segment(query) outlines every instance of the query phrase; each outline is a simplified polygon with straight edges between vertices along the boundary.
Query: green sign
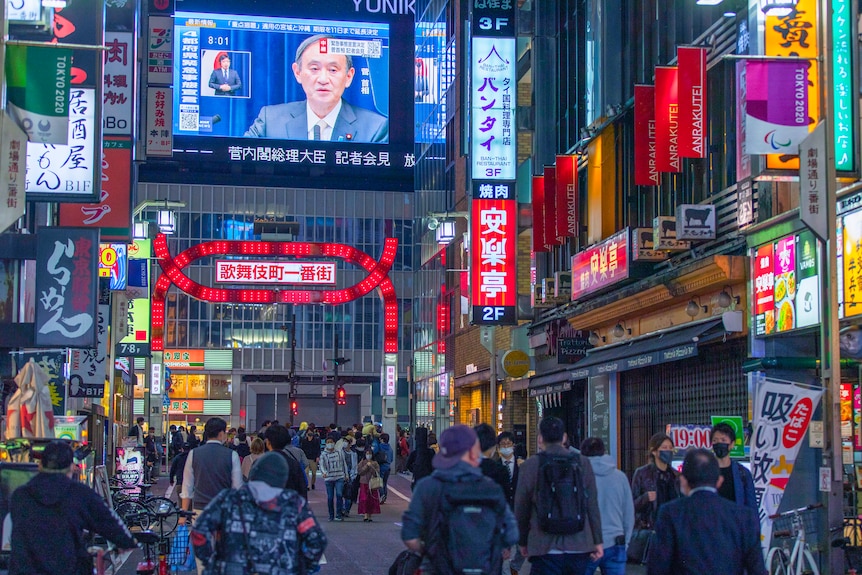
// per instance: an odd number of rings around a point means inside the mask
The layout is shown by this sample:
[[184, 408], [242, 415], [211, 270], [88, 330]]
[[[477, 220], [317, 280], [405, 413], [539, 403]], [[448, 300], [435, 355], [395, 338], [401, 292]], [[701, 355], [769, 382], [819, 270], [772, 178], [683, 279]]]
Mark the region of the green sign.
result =
[[852, 47], [854, 43], [851, 36], [853, 23], [851, 16], [850, 0], [833, 0], [832, 43], [832, 61], [834, 80], [834, 109], [833, 113], [835, 158], [837, 171], [854, 171], [855, 118], [853, 112], [854, 108]]
[[744, 430], [742, 416], [711, 416], [711, 423], [713, 427], [719, 423], [728, 423], [734, 430], [736, 437], [735, 443], [730, 452], [730, 457], [744, 457]]

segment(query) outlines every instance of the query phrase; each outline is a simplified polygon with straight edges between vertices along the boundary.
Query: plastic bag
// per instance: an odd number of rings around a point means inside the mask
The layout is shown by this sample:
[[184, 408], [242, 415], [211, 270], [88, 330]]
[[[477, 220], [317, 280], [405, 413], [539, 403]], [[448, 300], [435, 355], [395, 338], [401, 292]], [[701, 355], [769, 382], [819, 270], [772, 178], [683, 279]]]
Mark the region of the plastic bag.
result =
[[171, 542], [170, 552], [168, 556], [168, 563], [172, 569], [182, 571], [193, 571], [196, 569], [194, 557], [191, 547], [189, 530], [186, 525], [178, 525]]

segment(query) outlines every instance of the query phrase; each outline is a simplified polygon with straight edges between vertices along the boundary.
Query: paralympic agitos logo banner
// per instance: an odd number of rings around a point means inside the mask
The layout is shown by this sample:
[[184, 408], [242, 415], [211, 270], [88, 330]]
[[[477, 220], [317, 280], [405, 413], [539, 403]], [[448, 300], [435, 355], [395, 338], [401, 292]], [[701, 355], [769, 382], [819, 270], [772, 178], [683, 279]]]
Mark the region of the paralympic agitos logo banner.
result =
[[747, 61], [746, 66], [747, 81], [745, 126], [747, 154], [798, 154], [799, 144], [808, 136], [809, 129], [808, 74], [809, 61]]

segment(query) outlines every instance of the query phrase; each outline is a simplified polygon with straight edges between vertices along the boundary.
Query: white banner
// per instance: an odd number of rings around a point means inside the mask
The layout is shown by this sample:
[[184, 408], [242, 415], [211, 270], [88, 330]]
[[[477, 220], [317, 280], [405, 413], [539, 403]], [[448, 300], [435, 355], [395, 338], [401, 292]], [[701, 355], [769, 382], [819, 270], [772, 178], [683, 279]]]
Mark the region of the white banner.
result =
[[5, 112], [0, 111], [0, 125], [2, 125], [2, 139], [0, 139], [0, 205], [3, 209], [0, 213], [0, 234], [11, 226], [25, 213], [25, 181], [26, 175], [25, 168], [26, 162], [22, 161], [26, 156], [27, 136]]
[[753, 435], [751, 441], [751, 466], [761, 525], [763, 549], [768, 549], [771, 543], [772, 521], [769, 516], [777, 513], [788, 482], [792, 473], [798, 452], [807, 432], [812, 416], [820, 401], [824, 390], [792, 382], [761, 377], [756, 380], [756, 390]]
[[147, 110], [145, 135], [146, 139], [146, 155], [152, 157], [171, 157], [173, 144], [172, 135], [173, 116], [172, 97], [173, 92], [171, 88], [148, 87], [147, 94]]
[[103, 122], [103, 135], [132, 135], [132, 119], [134, 64], [135, 60], [134, 37], [131, 32], [116, 32], [106, 31], [105, 36], [103, 108], [102, 112]]
[[[41, 144], [30, 142], [27, 147], [27, 165], [26, 192], [64, 196], [93, 196], [95, 183], [101, 180], [101, 164], [96, 164], [94, 155], [96, 136], [95, 114], [96, 110], [96, 90], [73, 87], [70, 91], [68, 145]], [[99, 141], [100, 154], [102, 147]]]
[[93, 349], [76, 349], [70, 350], [69, 397], [88, 397], [101, 398], [104, 394], [105, 381], [107, 375], [108, 327], [108, 320], [110, 316], [110, 306], [100, 304], [98, 308], [97, 323], [97, 347]]

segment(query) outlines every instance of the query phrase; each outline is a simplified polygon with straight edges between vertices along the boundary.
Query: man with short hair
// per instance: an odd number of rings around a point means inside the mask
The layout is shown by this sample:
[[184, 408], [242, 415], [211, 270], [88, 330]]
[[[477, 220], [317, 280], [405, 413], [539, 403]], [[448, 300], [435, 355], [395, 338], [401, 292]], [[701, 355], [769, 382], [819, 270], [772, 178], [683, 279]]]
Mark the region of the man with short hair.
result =
[[204, 427], [204, 443], [193, 449], [189, 452], [183, 472], [183, 484], [181, 494], [183, 510], [201, 511], [221, 490], [229, 488], [238, 489], [242, 484], [241, 464], [237, 453], [224, 446], [227, 426], [224, 419], [213, 417], [208, 420]]
[[722, 480], [718, 461], [711, 451], [702, 448], [689, 450], [684, 459], [680, 483], [682, 492], [687, 496], [662, 505], [659, 510], [652, 542], [649, 547], [647, 563], [648, 575], [701, 575], [707, 573], [726, 575], [765, 575], [766, 569], [760, 543], [760, 526], [757, 511], [732, 502], [718, 495]]
[[211, 73], [208, 84], [214, 91], [214, 95], [219, 96], [234, 96], [238, 90], [242, 87], [242, 83], [236, 70], [230, 68], [231, 64], [231, 60], [228, 54], [224, 53], [218, 56], [219, 67]]
[[136, 544], [128, 530], [120, 519], [93, 489], [72, 479], [75, 469], [72, 448], [66, 441], [55, 440], [44, 446], [39, 463], [39, 473], [27, 483], [16, 490], [10, 500], [10, 511], [12, 524], [9, 575], [92, 575], [94, 562], [88, 553], [84, 530], [101, 535], [122, 549], [135, 548]]
[[321, 440], [319, 435], [315, 431], [313, 424], [309, 424], [305, 432], [301, 437], [299, 446], [302, 450], [307, 458], [308, 464], [307, 468], [311, 475], [310, 484], [311, 489], [315, 490], [316, 479], [318, 468], [318, 464], [321, 454]]
[[482, 423], [473, 428], [476, 433], [479, 440], [481, 453], [480, 468], [483, 474], [499, 485], [503, 491], [504, 495], [508, 493], [511, 483], [509, 473], [504, 464], [493, 457], [496, 452], [496, 435], [493, 428], [488, 423]]
[[[531, 575], [583, 575], [590, 560], [598, 561], [603, 554], [602, 526], [596, 493], [596, 481], [589, 459], [571, 451], [563, 445], [568, 439], [563, 421], [555, 417], [546, 417], [539, 424], [538, 445], [541, 453], [527, 459], [520, 468], [519, 480], [515, 498], [515, 509], [520, 535], [520, 552], [531, 560]], [[568, 458], [574, 464], [580, 467], [585, 494], [586, 512], [583, 530], [569, 534], [558, 534], [545, 532], [540, 525], [537, 502], [540, 475], [547, 458]]]
[[384, 143], [388, 141], [388, 119], [377, 112], [352, 105], [342, 97], [344, 92], [351, 84], [356, 71], [351, 56], [326, 49], [333, 37], [326, 35], [315, 35], [304, 40], [297, 49], [292, 69], [296, 80], [302, 87], [306, 95], [306, 100], [262, 107], [258, 116], [243, 136], [277, 139], [338, 141], [343, 142]]
[[712, 449], [717, 459], [723, 480], [718, 492], [722, 497], [755, 510], [758, 509], [752, 475], [750, 471], [736, 461], [731, 460], [730, 453], [735, 445], [736, 433], [732, 426], [725, 422], [721, 422], [712, 427], [711, 434]]
[[145, 434], [144, 427], [145, 417], [138, 417], [136, 420], [136, 425], [130, 430], [129, 437], [136, 437], [136, 446], [140, 448], [145, 447]]
[[463, 554], [480, 554], [500, 550], [499, 555], [490, 557], [491, 565], [488, 575], [500, 575], [503, 561], [509, 558], [510, 547], [518, 541], [518, 529], [514, 516], [506, 503], [502, 489], [490, 479], [484, 476], [479, 468], [481, 457], [480, 443], [475, 431], [466, 425], [455, 425], [443, 431], [440, 438], [440, 450], [433, 458], [434, 473], [416, 483], [411, 501], [402, 518], [401, 537], [406, 547], [417, 554], [423, 554], [422, 574], [441, 575], [451, 572], [451, 565], [445, 564], [450, 561], [451, 547], [459, 542], [445, 542], [445, 535], [436, 523], [441, 514], [441, 507], [457, 488], [470, 487], [472, 492], [487, 499], [496, 500], [497, 518], [502, 530], [494, 535], [495, 539], [490, 549], [474, 549], [470, 541], [461, 541], [466, 547], [460, 550]]
[[307, 499], [307, 485], [299, 458], [285, 449], [289, 446], [290, 440], [290, 434], [287, 428], [281, 425], [273, 424], [269, 426], [264, 434], [264, 441], [268, 451], [277, 452], [284, 458], [288, 465], [289, 469], [288, 479], [285, 488], [294, 490], [303, 497]]
[[626, 548], [634, 527], [634, 507], [632, 494], [628, 479], [625, 474], [616, 467], [615, 459], [605, 452], [604, 442], [599, 437], [589, 437], [581, 443], [580, 451], [583, 456], [589, 459], [596, 477], [598, 503], [602, 522], [602, 538], [605, 545], [602, 558], [597, 561], [590, 561], [586, 575], [593, 575], [598, 567], [603, 575], [624, 575], [626, 568]]

